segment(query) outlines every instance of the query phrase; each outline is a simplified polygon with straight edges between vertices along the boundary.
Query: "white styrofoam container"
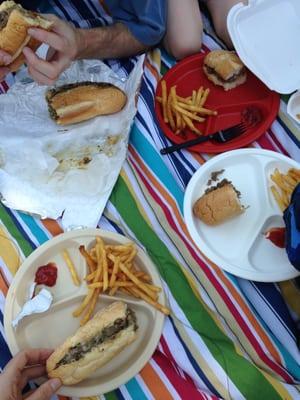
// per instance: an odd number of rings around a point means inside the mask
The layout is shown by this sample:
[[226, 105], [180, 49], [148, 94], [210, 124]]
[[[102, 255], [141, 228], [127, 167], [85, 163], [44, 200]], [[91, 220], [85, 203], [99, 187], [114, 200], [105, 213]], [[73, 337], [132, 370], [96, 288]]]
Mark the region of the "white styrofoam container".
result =
[[228, 30], [235, 48], [239, 56], [246, 66], [272, 90], [284, 94], [289, 94], [300, 88], [300, 53], [299, 49], [300, 27], [300, 0], [249, 0], [248, 6], [240, 3], [235, 6], [230, 10], [227, 21]]

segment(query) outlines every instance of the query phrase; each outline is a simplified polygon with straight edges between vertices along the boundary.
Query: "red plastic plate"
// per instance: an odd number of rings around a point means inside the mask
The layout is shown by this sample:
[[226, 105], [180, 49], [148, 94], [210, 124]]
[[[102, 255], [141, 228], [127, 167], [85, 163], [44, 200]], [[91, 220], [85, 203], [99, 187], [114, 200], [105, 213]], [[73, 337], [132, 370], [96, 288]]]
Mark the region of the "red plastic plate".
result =
[[[179, 96], [186, 97], [192, 95], [192, 90], [197, 89], [202, 86], [211, 90], [207, 101], [204, 106], [218, 111], [218, 115], [209, 117], [202, 123], [195, 123], [195, 126], [201, 130], [205, 135], [231, 126], [241, 121], [241, 114], [244, 109], [250, 106], [259, 108], [263, 117], [261, 121], [254, 127], [248, 129], [246, 133], [226, 143], [216, 143], [211, 141], [190, 147], [192, 151], [208, 153], [219, 153], [235, 149], [244, 147], [259, 138], [270, 126], [278, 114], [280, 99], [278, 94], [270, 90], [256, 77], [249, 70], [247, 73], [247, 80], [245, 84], [241, 85], [234, 89], [226, 91], [221, 87], [214, 85], [206, 76], [203, 71], [203, 61], [206, 54], [202, 53], [186, 58], [177, 64], [166, 73], [163, 78], [166, 82], [168, 93], [171, 86], [176, 85], [176, 91]], [[155, 100], [155, 108], [157, 117], [161, 128], [167, 137], [173, 142], [177, 144], [196, 137], [198, 136], [189, 130], [185, 129], [185, 137], [173, 133], [169, 125], [164, 122], [160, 103]], [[157, 88], [156, 95], [161, 97], [161, 84], [159, 83]]]

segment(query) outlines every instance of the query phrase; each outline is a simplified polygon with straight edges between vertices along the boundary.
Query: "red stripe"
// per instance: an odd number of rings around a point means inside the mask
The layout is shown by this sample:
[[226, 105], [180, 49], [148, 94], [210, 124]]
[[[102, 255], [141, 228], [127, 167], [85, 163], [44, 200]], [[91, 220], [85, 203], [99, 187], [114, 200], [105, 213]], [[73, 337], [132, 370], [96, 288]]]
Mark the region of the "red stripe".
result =
[[163, 371], [179, 395], [181, 399], [191, 400], [191, 399], [195, 400], [199, 399], [200, 400], [205, 400], [202, 394], [193, 386], [187, 381], [179, 376], [175, 370], [173, 365], [168, 358], [159, 352], [154, 352], [153, 358], [155, 361]]
[[8, 91], [9, 87], [7, 83], [5, 82], [7, 81], [2, 81], [1, 84], [1, 86], [4, 92], [6, 93]]
[[161, 200], [152, 187], [139, 170], [138, 161], [135, 161], [135, 158], [143, 162], [132, 147], [130, 145], [129, 159], [146, 187], [153, 198], [162, 208], [168, 222], [173, 229], [178, 234], [189, 250], [194, 259], [197, 261], [200, 266], [216, 289], [217, 292], [223, 300], [234, 316], [239, 325], [248, 338], [256, 352], [265, 363], [267, 365], [289, 383], [292, 383], [293, 381], [289, 374], [272, 360], [268, 358], [258, 341], [248, 327], [247, 322], [242, 317], [235, 306], [227, 295], [223, 287], [222, 286], [212, 273], [210, 269], [199, 257], [186, 239], [178, 230], [172, 214], [165, 204]]
[[278, 139], [275, 134], [271, 129], [270, 131], [269, 129], [268, 134], [274, 142], [278, 147], [280, 150], [280, 152], [287, 156], [291, 156], [290, 155], [288, 152], [282, 145]]

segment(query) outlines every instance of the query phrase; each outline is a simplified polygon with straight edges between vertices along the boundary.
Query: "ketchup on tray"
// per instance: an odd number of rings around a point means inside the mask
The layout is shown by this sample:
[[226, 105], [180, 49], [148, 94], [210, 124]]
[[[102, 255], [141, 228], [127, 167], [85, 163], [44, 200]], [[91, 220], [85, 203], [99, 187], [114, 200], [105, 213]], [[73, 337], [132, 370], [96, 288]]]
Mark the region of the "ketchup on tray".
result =
[[35, 282], [38, 284], [42, 284], [47, 286], [52, 287], [56, 284], [57, 276], [57, 266], [53, 263], [51, 262], [47, 264], [39, 267], [35, 275]]

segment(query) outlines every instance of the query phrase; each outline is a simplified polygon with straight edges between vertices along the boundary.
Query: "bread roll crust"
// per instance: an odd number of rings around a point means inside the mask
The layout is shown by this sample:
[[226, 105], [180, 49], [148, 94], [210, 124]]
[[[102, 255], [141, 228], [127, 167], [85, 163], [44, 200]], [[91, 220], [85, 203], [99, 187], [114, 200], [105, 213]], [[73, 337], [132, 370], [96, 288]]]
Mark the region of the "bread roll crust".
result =
[[[11, 71], [16, 71], [21, 66], [24, 61], [24, 57], [22, 53], [23, 48], [27, 46], [31, 48], [35, 51], [40, 43], [34, 39], [33, 39], [27, 34], [27, 30], [31, 27], [39, 27], [43, 29], [49, 30], [53, 24], [51, 21], [49, 21], [38, 14], [30, 12], [22, 8], [22, 6], [11, 1], [4, 1], [0, 7], [0, 12], [8, 15], [7, 22], [0, 31], [0, 48], [12, 56], [12, 63], [7, 66]], [[0, 67], [5, 64], [0, 63]]]
[[119, 88], [109, 83], [97, 82], [81, 82], [79, 83], [75, 83], [49, 90], [46, 94], [50, 116], [60, 125], [64, 125], [81, 122], [99, 115], [109, 115], [120, 111], [125, 106], [127, 99], [126, 94]]
[[244, 65], [235, 52], [231, 51], [221, 50], [215, 50], [208, 53], [204, 60], [203, 69], [207, 77], [216, 85], [222, 86], [226, 90], [232, 89], [242, 84], [246, 81], [247, 77], [246, 69]]
[[214, 189], [200, 197], [195, 203], [193, 207], [193, 212], [195, 216], [208, 225], [214, 226], [222, 223], [229, 219], [239, 215], [244, 212], [244, 208], [241, 204], [239, 200], [238, 195], [235, 189], [231, 183], [228, 183], [220, 187]]
[[56, 367], [57, 365], [68, 352], [73, 347], [79, 343], [86, 342], [92, 339], [106, 327], [110, 325], [115, 321], [126, 317], [127, 307], [125, 303], [119, 301], [113, 303], [106, 308], [99, 311], [87, 324], [80, 328], [74, 335], [67, 338], [65, 342], [56, 349], [48, 359], [46, 365], [47, 373], [50, 378], [59, 378], [64, 385], [72, 385], [77, 383], [89, 376], [97, 369], [104, 365], [120, 352], [128, 345], [136, 339], [136, 327], [133, 323], [116, 334], [111, 338], [94, 347], [86, 353], [78, 360]]

